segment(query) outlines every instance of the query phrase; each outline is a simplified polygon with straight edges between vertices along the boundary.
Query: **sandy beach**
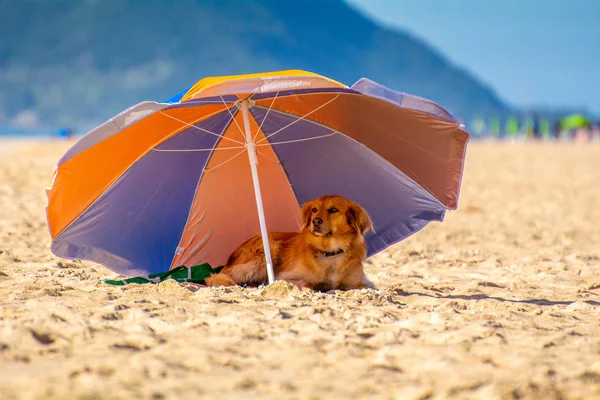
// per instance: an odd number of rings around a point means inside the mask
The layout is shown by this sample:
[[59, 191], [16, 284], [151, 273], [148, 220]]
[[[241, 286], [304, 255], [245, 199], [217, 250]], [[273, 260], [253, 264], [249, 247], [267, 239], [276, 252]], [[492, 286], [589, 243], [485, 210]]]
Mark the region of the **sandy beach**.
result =
[[48, 249], [49, 236], [45, 216], [45, 189], [52, 177], [54, 165], [71, 142], [1, 140], [0, 145], [0, 399], [143, 399], [200, 398], [344, 399], [351, 398], [412, 399], [600, 399], [600, 145], [537, 143], [470, 143], [458, 211], [449, 212], [444, 223], [433, 223], [407, 240], [368, 260], [365, 271], [380, 289], [332, 293], [306, 293], [282, 282], [259, 289], [183, 287], [171, 280], [157, 285], [107, 286], [100, 280], [117, 276], [100, 265], [56, 259]]

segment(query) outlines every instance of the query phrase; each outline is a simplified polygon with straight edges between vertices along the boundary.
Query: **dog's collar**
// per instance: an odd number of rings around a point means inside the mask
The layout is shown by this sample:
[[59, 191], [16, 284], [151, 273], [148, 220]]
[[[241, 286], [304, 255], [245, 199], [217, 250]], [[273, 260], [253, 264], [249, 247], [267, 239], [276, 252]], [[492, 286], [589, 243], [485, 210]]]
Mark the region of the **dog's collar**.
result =
[[320, 253], [324, 256], [327, 257], [332, 257], [340, 254], [345, 251], [343, 250], [345, 249], [337, 249], [339, 250], [328, 252], [321, 251]]

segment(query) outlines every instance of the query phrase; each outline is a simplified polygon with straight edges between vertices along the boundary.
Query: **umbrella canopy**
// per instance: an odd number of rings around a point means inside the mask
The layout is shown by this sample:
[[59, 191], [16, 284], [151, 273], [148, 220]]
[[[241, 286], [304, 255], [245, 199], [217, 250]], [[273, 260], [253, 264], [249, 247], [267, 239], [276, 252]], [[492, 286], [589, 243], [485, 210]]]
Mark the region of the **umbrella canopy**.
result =
[[517, 136], [519, 132], [519, 124], [518, 117], [514, 116], [510, 116], [506, 122], [506, 126], [505, 130], [507, 135], [510, 136]]
[[591, 121], [585, 116], [581, 114], [572, 114], [567, 116], [560, 120], [560, 126], [562, 130], [569, 130], [576, 129], [589, 126]]
[[181, 265], [222, 264], [236, 247], [251, 236], [268, 231], [298, 231], [301, 225], [300, 208], [303, 203], [326, 194], [339, 194], [362, 205], [371, 215], [376, 230], [365, 238], [370, 256], [414, 233], [433, 220], [442, 220], [447, 209], [456, 209], [468, 134], [454, 117], [437, 104], [425, 99], [393, 91], [367, 79], [361, 79], [351, 87], [313, 73], [302, 71], [281, 71], [261, 74], [206, 78], [166, 102], [144, 102], [126, 110], [85, 135], [59, 160], [48, 196], [47, 216], [52, 239], [51, 250], [59, 257], [90, 260], [104, 265], [117, 273], [130, 276], [158, 273]]

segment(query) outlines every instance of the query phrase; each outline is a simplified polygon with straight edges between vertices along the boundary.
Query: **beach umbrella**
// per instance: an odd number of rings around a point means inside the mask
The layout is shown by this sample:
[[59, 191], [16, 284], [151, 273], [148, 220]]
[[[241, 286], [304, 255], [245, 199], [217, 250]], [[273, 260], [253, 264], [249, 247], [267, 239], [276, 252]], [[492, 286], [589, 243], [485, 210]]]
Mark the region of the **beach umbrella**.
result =
[[514, 116], [512, 116], [507, 119], [505, 131], [506, 131], [506, 135], [512, 137], [517, 136], [519, 132], [519, 124], [518, 117]]
[[492, 118], [489, 125], [489, 129], [492, 136], [496, 137], [500, 136], [501, 127], [501, 123], [500, 118], [496, 117], [495, 117], [493, 118]]
[[540, 123], [540, 131], [542, 138], [549, 138], [550, 136], [550, 123], [548, 119], [546, 118], [541, 118]]
[[529, 137], [533, 136], [534, 122], [533, 118], [530, 116], [525, 116], [522, 121], [522, 126], [520, 130], [521, 135], [526, 136], [524, 137]]
[[[91, 260], [126, 276], [158, 274], [173, 268], [203, 264], [222, 265], [237, 246], [254, 235], [275, 231], [298, 231], [301, 226], [300, 206], [305, 202], [326, 194], [340, 194], [362, 205], [372, 217], [376, 231], [365, 238], [370, 256], [422, 229], [429, 221], [442, 220], [447, 210], [456, 209], [468, 134], [453, 116], [432, 101], [391, 90], [365, 78], [350, 87], [322, 76], [304, 71], [283, 71], [269, 73], [205, 78], [166, 102], [143, 102], [126, 110], [86, 134], [60, 158], [48, 196], [47, 216], [52, 239], [51, 250], [58, 257]], [[274, 279], [268, 242], [264, 241], [270, 283]]]
[[580, 128], [590, 126], [590, 120], [585, 116], [581, 114], [572, 114], [565, 117], [560, 120], [560, 126], [563, 131], [567, 131]]
[[473, 133], [477, 136], [482, 136], [485, 130], [485, 122], [484, 118], [480, 117], [475, 117], [471, 122], [471, 133]]

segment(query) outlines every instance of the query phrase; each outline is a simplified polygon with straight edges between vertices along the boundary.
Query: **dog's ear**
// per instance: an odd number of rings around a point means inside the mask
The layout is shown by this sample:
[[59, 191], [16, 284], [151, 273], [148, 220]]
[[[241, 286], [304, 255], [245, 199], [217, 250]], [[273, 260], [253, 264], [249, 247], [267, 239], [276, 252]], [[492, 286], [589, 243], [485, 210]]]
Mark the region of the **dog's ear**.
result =
[[314, 201], [310, 201], [306, 203], [305, 203], [302, 209], [302, 229], [306, 229], [306, 228], [310, 227], [311, 222], [312, 218], [312, 209], [314, 206]]
[[352, 204], [348, 209], [346, 214], [349, 226], [351, 226], [359, 233], [363, 236], [370, 230], [374, 229], [372, 221], [370, 217], [366, 211], [361, 207], [356, 204]]

